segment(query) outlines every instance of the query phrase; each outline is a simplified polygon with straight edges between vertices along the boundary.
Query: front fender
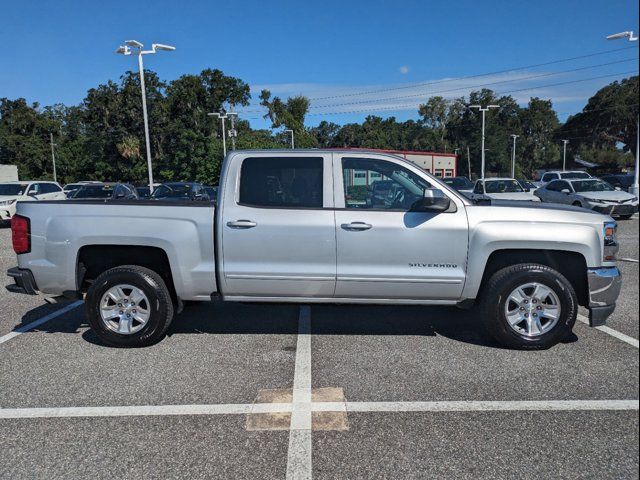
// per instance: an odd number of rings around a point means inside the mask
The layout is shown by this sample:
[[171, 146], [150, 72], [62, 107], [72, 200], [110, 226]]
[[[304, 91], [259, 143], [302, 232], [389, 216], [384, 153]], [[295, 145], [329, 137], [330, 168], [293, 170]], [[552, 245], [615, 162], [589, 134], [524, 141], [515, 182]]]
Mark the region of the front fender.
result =
[[594, 226], [579, 224], [566, 224], [535, 222], [493, 221], [485, 221], [475, 226], [470, 233], [469, 252], [467, 279], [461, 298], [476, 298], [482, 281], [487, 262], [492, 253], [501, 250], [530, 250], [541, 251], [548, 250], [574, 252], [581, 254], [588, 266], [599, 266], [602, 258], [600, 237]]

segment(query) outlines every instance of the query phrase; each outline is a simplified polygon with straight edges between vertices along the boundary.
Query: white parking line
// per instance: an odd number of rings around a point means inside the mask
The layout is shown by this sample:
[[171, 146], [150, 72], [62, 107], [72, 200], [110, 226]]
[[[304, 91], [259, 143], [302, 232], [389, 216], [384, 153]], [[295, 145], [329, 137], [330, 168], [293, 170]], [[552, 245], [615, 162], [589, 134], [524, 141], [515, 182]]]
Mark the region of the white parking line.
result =
[[639, 260], [631, 258], [617, 258], [617, 262], [618, 261], [633, 263], [639, 263]]
[[[636, 348], [639, 348], [639, 340], [617, 331], [607, 326], [597, 326], [596, 329], [601, 331], [618, 339]], [[580, 322], [590, 325], [588, 318], [578, 313], [577, 318]]]
[[[639, 411], [640, 400], [613, 400], [550, 400], [528, 401], [464, 401], [360, 402], [311, 402], [305, 406], [300, 406], [297, 412], [338, 412], [371, 413], [414, 412], [493, 412], [528, 411]], [[65, 418], [97, 417], [206, 415], [228, 415], [266, 413], [288, 413], [296, 411], [292, 403], [260, 403], [254, 404], [157, 405], [128, 406], [31, 408], [0, 408], [0, 419]], [[294, 455], [305, 454], [303, 458], [297, 455], [294, 459], [297, 463], [290, 465], [297, 468], [291, 475], [305, 475], [309, 478], [311, 471], [311, 460], [310, 451], [302, 441], [301, 445], [294, 443]], [[308, 430], [291, 430], [291, 433], [312, 432]], [[291, 461], [290, 449], [287, 472]], [[304, 438], [294, 435], [296, 441]]]
[[0, 338], [0, 344], [8, 341], [43, 324], [63, 314], [68, 312], [83, 303], [81, 299], [68, 305], [26, 325], [20, 327], [5, 335]]
[[310, 306], [300, 306], [293, 388], [293, 399], [290, 427], [290, 432], [287, 461], [286, 480], [312, 479], [312, 444], [311, 429], [312, 425], [311, 412], [311, 343]]

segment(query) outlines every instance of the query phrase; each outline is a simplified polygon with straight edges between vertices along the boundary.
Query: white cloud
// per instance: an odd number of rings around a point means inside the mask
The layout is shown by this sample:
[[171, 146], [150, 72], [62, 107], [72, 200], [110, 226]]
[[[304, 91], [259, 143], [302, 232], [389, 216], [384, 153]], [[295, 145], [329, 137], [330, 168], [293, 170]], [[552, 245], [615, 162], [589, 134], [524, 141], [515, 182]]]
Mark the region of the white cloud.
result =
[[405, 74], [409, 73], [409, 67], [405, 65], [399, 68], [400, 73]]

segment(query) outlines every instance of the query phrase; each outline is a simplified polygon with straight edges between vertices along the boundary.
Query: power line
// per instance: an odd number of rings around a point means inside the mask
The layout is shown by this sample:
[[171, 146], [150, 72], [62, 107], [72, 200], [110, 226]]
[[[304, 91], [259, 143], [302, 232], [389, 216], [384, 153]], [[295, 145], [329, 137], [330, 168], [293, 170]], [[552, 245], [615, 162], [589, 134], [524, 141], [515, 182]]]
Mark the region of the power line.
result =
[[[502, 95], [519, 92], [536, 90], [554, 86], [558, 86], [572, 84], [610, 77], [632, 74], [632, 73], [637, 74], [637, 70], [631, 70], [633, 71], [628, 71], [576, 80], [555, 83], [532, 87], [511, 90], [500, 92], [496, 92], [496, 95]], [[308, 113], [307, 116], [315, 116], [336, 115], [369, 112], [393, 110], [402, 110], [414, 107], [419, 107], [421, 103], [414, 103], [397, 105], [392, 105], [388, 107], [380, 107], [368, 108], [339, 112], [324, 112]]]
[[587, 54], [579, 56], [555, 60], [547, 62], [518, 67], [485, 73], [440, 80], [399, 86], [361, 92], [355, 92], [337, 95], [321, 97], [315, 97], [309, 98], [310, 101], [319, 100], [324, 100], [354, 96], [385, 92], [431, 85], [458, 80], [467, 79], [499, 74], [551, 65], [561, 63], [608, 54], [635, 48], [637, 46], [630, 46]]
[[508, 83], [518, 82], [537, 78], [548, 77], [585, 70], [633, 61], [637, 61], [636, 57], [627, 59], [587, 66], [555, 72], [551, 72], [513, 79], [490, 82], [482, 84], [470, 85], [443, 90], [407, 95], [382, 98], [378, 98], [333, 104], [319, 105], [311, 105], [310, 108], [322, 108], [369, 103], [420, 97], [427, 95], [432, 96], [437, 94], [455, 91], [471, 89], [493, 85]]

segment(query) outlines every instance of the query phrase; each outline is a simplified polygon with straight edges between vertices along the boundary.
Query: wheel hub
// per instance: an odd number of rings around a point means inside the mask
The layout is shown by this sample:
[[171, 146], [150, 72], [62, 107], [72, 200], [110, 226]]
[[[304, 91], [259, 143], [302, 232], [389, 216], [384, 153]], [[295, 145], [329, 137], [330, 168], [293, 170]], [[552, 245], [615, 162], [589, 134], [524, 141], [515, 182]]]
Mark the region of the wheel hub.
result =
[[150, 317], [150, 308], [149, 301], [145, 293], [137, 287], [125, 284], [121, 284], [113, 287], [106, 291], [103, 295], [100, 304], [100, 313], [103, 324], [109, 329], [120, 334], [127, 335], [133, 334], [141, 330], [147, 323]]
[[550, 331], [558, 322], [561, 312], [560, 300], [556, 293], [549, 287], [537, 282], [531, 282], [519, 286], [512, 291], [505, 303], [505, 315], [508, 323], [513, 330], [520, 334], [530, 337], [537, 337]]

